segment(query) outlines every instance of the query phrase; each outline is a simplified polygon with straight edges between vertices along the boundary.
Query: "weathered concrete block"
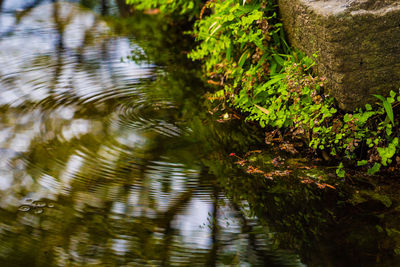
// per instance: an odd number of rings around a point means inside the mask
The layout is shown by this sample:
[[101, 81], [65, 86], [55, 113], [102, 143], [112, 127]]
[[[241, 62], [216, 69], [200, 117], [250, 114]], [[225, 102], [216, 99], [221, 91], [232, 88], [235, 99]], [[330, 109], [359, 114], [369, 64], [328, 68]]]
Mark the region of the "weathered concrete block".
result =
[[327, 78], [327, 92], [336, 98], [341, 108], [348, 110], [352, 110], [369, 102], [375, 100], [372, 94], [378, 94], [387, 95], [390, 90], [398, 90], [400, 86], [400, 0], [279, 0], [279, 6], [285, 29], [291, 44], [303, 51], [309, 56], [318, 51], [317, 66], [317, 73]]

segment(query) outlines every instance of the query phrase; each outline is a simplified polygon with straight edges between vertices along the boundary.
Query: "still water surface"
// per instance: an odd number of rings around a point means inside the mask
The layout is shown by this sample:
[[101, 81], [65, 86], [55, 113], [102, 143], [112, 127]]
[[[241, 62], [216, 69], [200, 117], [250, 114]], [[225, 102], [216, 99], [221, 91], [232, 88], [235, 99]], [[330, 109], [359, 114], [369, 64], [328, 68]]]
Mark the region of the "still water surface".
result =
[[[393, 253], [397, 247], [397, 220], [377, 220], [383, 209], [392, 207], [392, 200], [375, 197], [378, 206], [353, 209], [355, 204], [367, 202], [359, 199], [336, 208], [341, 198], [337, 193], [291, 182], [274, 183], [243, 173], [229, 156], [232, 151], [245, 153], [263, 142], [256, 129], [237, 120], [222, 121], [207, 112], [204, 95], [206, 87], [196, 66], [185, 60], [186, 43], [167, 31], [156, 18], [140, 17], [121, 18], [127, 11], [121, 1], [109, 2], [107, 10], [95, 1], [80, 1], [97, 12], [82, 8], [77, 1], [65, 2], [3, 0], [0, 19], [0, 266], [329, 266], [342, 266], [357, 263], [367, 266], [395, 264]], [[306, 174], [310, 176], [324, 173], [322, 169]], [[107, 18], [98, 16], [99, 12], [111, 15]], [[375, 199], [366, 193], [360, 198]], [[393, 207], [389, 216], [398, 215]], [[273, 155], [263, 155], [263, 161]]]

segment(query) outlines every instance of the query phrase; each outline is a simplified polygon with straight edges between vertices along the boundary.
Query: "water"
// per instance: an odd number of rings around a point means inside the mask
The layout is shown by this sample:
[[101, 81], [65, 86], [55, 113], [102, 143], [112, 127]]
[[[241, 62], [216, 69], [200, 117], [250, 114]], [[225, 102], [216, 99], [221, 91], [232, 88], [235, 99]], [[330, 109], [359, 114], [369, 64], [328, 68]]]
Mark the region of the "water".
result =
[[[330, 174], [323, 167], [313, 168], [306, 159], [287, 159], [281, 168], [276, 166], [276, 152], [251, 153], [243, 168], [229, 154], [234, 152], [241, 156], [263, 143], [263, 137], [256, 128], [233, 117], [228, 120], [209, 113], [205, 96], [207, 85], [202, 81], [199, 67], [185, 59], [185, 52], [190, 49], [190, 41], [164, 27], [160, 18], [138, 16], [121, 18], [127, 11], [120, 1], [109, 1], [106, 9], [95, 1], [80, 1], [93, 10], [82, 9], [76, 1], [67, 2], [3, 0], [0, 19], [0, 266], [188, 266], [344, 266], [348, 264], [393, 266], [396, 262], [395, 252], [398, 246], [396, 187], [380, 185], [372, 188], [369, 183], [357, 193], [351, 188], [341, 191], [304, 184], [299, 180]], [[291, 169], [290, 175], [275, 174], [275, 180], [246, 173], [247, 164], [272, 171]], [[111, 14], [106, 18], [100, 17], [98, 13]]]

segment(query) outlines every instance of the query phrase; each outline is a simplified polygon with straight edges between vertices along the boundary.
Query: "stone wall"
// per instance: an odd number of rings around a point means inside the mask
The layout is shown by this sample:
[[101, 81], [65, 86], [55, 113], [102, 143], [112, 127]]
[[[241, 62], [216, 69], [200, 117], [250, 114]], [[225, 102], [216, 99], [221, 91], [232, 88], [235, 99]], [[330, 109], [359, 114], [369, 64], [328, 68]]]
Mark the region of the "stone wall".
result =
[[321, 76], [325, 76], [328, 82], [326, 88], [327, 93], [335, 97], [339, 103], [340, 107], [346, 110], [352, 110], [368, 102], [377, 100], [371, 94], [378, 94], [387, 95], [390, 90], [398, 90], [400, 86], [400, 0], [279, 0], [279, 6], [285, 29], [291, 44], [310, 55], [318, 51], [318, 62], [316, 70]]

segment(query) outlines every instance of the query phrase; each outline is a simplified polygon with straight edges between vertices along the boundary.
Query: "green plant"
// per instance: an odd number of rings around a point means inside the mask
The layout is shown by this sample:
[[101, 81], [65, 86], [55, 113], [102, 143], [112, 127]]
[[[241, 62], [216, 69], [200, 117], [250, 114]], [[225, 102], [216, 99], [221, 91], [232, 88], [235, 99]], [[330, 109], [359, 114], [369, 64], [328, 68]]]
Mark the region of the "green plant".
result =
[[[393, 165], [393, 158], [400, 149], [399, 142], [399, 121], [395, 115], [400, 99], [399, 93], [392, 91], [389, 97], [374, 95], [380, 102], [373, 105], [369, 104], [352, 112], [346, 113], [337, 109], [333, 98], [324, 94], [324, 78], [312, 74], [312, 67], [315, 63], [314, 58], [307, 57], [298, 51], [291, 50], [285, 41], [282, 25], [277, 16], [277, 7], [275, 1], [212, 0], [202, 4], [200, 0], [185, 1], [153, 0], [149, 1], [137, 0], [127, 0], [141, 8], [159, 8], [167, 13], [194, 12], [197, 18], [192, 33], [195, 37], [198, 45], [189, 55], [192, 60], [202, 60], [209, 83], [216, 89], [209, 97], [211, 101], [217, 100], [222, 109], [228, 105], [242, 111], [248, 121], [255, 121], [268, 132], [274, 133], [278, 130], [284, 134], [285, 143], [291, 139], [293, 144], [299, 143], [306, 144], [310, 150], [316, 152], [323, 151], [327, 157], [341, 161], [350, 161], [361, 168], [368, 168], [368, 173], [373, 174], [379, 171], [381, 167]], [[342, 162], [336, 171], [339, 177], [346, 176]]]
[[336, 168], [336, 173], [338, 177], [343, 178], [345, 177], [345, 170], [343, 169], [344, 167], [343, 163], [340, 163], [337, 169]]
[[[204, 61], [206, 74], [211, 78], [210, 83], [225, 86], [224, 91], [227, 92], [238, 86], [247, 86], [258, 82], [267, 80], [270, 73], [273, 74], [278, 73], [283, 66], [284, 60], [282, 57], [287, 45], [282, 41], [283, 33], [280, 24], [276, 18], [275, 7], [271, 1], [251, 1], [251, 3], [235, 0], [227, 0], [211, 2], [208, 7], [213, 10], [212, 14], [196, 22], [193, 33], [199, 43], [198, 47], [189, 55], [192, 59]], [[252, 82], [248, 78], [256, 78]]]
[[[394, 100], [393, 98], [389, 98], [387, 99], [380, 95], [373, 95], [377, 98], [382, 101], [383, 106], [386, 112], [387, 116], [392, 123], [393, 126], [394, 124], [394, 116], [392, 106], [391, 104], [395, 101]], [[392, 90], [391, 95], [391, 96], [395, 97], [395, 94]]]

